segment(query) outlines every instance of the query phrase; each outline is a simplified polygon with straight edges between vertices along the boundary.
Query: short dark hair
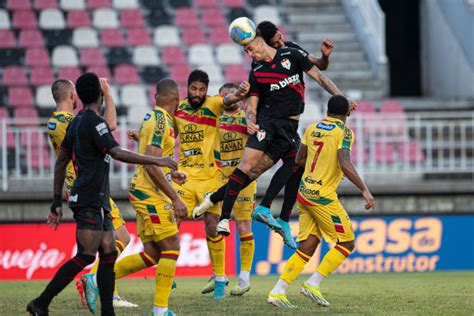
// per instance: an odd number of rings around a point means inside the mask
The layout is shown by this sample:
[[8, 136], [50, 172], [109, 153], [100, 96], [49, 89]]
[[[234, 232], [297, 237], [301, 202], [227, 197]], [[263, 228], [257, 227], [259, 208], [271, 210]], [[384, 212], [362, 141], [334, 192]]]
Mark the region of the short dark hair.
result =
[[219, 94], [221, 94], [224, 89], [229, 89], [229, 90], [233, 88], [238, 89], [238, 85], [234, 83], [226, 83], [220, 87], [219, 90]]
[[156, 89], [155, 91], [157, 95], [160, 94], [166, 94], [170, 92], [171, 91], [177, 91], [179, 90], [178, 85], [175, 81], [169, 78], [165, 78], [158, 81], [158, 83], [156, 85]]
[[327, 108], [328, 114], [342, 116], [347, 114], [349, 110], [349, 101], [343, 96], [337, 95], [331, 97], [328, 102]]
[[67, 96], [68, 91], [74, 89], [74, 85], [68, 80], [64, 79], [59, 79], [55, 81], [54, 81], [51, 87], [51, 91], [54, 99], [56, 103], [57, 102], [63, 101]]
[[101, 92], [101, 87], [100, 82], [98, 76], [94, 73], [89, 72], [81, 75], [76, 81], [76, 90], [77, 94], [84, 105], [90, 104], [95, 102], [99, 99]]
[[259, 34], [267, 44], [270, 44], [270, 40], [274, 37], [278, 29], [275, 24], [269, 21], [264, 21], [260, 23], [259, 23], [257, 27], [257, 31]]
[[209, 78], [208, 74], [204, 71], [198, 69], [194, 69], [190, 74], [188, 78], [188, 86], [193, 82], [201, 82], [208, 86], [209, 82]]

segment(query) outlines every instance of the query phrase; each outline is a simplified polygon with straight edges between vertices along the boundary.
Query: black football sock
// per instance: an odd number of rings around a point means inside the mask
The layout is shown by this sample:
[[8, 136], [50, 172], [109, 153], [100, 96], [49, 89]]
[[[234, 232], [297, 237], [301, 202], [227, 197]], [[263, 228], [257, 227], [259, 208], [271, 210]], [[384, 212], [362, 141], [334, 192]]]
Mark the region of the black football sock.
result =
[[273, 176], [269, 185], [261, 202], [260, 201], [260, 206], [270, 208], [271, 205], [274, 199], [279, 193], [285, 185], [288, 180], [292, 174], [292, 169], [295, 164], [294, 157], [283, 160], [283, 163]]
[[292, 174], [288, 180], [285, 187], [284, 199], [281, 212], [279, 216], [281, 220], [288, 222], [294, 205], [296, 201], [300, 183], [302, 176], [304, 172], [304, 168], [297, 165], [295, 165], [292, 170]]
[[221, 201], [223, 201], [224, 198], [227, 185], [227, 183], [222, 186], [215, 192], [210, 196], [210, 199], [213, 204], [215, 204]]
[[230, 219], [232, 209], [239, 194], [242, 189], [249, 185], [253, 181], [244, 173], [240, 169], [236, 168], [229, 178], [227, 185], [222, 207], [222, 214], [220, 219]]
[[113, 295], [115, 283], [115, 278], [114, 265], [117, 258], [117, 250], [107, 254], [101, 254], [99, 260], [99, 265], [97, 273], [97, 282], [100, 296], [101, 306], [101, 315], [114, 315], [113, 300]]
[[63, 290], [74, 278], [74, 277], [88, 265], [93, 263], [95, 260], [95, 256], [84, 254], [75, 254], [77, 255], [62, 265], [53, 278], [46, 287], [39, 297], [35, 300], [35, 304], [42, 308], [47, 309], [53, 298]]

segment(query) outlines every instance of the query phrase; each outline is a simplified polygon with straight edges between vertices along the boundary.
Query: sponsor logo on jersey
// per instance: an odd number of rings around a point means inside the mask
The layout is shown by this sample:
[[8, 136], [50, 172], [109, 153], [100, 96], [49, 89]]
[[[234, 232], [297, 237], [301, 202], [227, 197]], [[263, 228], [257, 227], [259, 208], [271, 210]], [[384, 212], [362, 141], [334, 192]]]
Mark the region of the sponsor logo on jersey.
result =
[[100, 123], [95, 127], [100, 136], [104, 135], [104, 134], [108, 133], [108, 129], [106, 124], [103, 122], [101, 123]]
[[317, 184], [322, 186], [323, 184], [322, 180], [316, 180], [312, 178], [309, 176], [308, 176], [304, 178], [304, 181], [309, 184]]
[[291, 66], [291, 63], [289, 59], [287, 58], [286, 58], [282, 60], [281, 63], [282, 67], [283, 67], [288, 70], [290, 70]]
[[253, 71], [256, 71], [263, 67], [263, 66], [264, 65], [260, 64], [254, 68]]
[[308, 55], [307, 52], [304, 51], [300, 49], [297, 50], [305, 57]]
[[236, 159], [225, 160], [221, 160], [221, 166], [224, 167], [232, 167], [237, 166], [240, 162], [240, 158], [234, 158]]
[[270, 84], [270, 91], [275, 91], [280, 90], [280, 86], [277, 84]]
[[149, 113], [147, 113], [144, 118], [144, 121], [148, 121], [151, 117], [151, 114]]
[[204, 131], [202, 130], [197, 130], [198, 126], [195, 124], [188, 124], [184, 126], [184, 129], [185, 133], [181, 133], [180, 135], [180, 139], [181, 143], [186, 143], [199, 142], [204, 140]]
[[300, 186], [299, 191], [304, 196], [307, 198], [312, 199], [319, 199], [320, 197], [320, 191], [318, 190], [311, 189], [307, 188], [304, 186]]
[[57, 125], [55, 122], [48, 122], [48, 129], [54, 131], [56, 129]]
[[220, 143], [220, 151], [223, 152], [231, 152], [241, 150], [244, 148], [243, 139], [241, 138], [237, 138], [237, 133], [235, 132], [228, 132], [223, 135], [223, 139], [225, 140]]
[[323, 138], [329, 136], [329, 135], [323, 133], [318, 131], [313, 131], [311, 134], [312, 137], [319, 138]]
[[335, 124], [326, 124], [322, 122], [319, 122], [316, 127], [316, 128], [325, 130], [329, 131], [333, 130], [336, 126]]
[[184, 157], [194, 156], [198, 155], [202, 155], [202, 150], [200, 148], [196, 148], [194, 149], [184, 150], [183, 153]]
[[281, 53], [280, 56], [290, 55], [292, 53], [289, 51], [287, 52]]
[[270, 91], [275, 91], [281, 89], [279, 88], [284, 88], [290, 84], [297, 85], [301, 83], [299, 74], [295, 74], [295, 75], [289, 77], [282, 80], [277, 83], [279, 84], [271, 84], [270, 87]]
[[110, 163], [110, 155], [108, 154], [106, 154], [104, 158], [104, 160], [106, 163]]
[[70, 195], [68, 201], [69, 202], [73, 202], [77, 203], [78, 201], [78, 194], [74, 194], [76, 195]]

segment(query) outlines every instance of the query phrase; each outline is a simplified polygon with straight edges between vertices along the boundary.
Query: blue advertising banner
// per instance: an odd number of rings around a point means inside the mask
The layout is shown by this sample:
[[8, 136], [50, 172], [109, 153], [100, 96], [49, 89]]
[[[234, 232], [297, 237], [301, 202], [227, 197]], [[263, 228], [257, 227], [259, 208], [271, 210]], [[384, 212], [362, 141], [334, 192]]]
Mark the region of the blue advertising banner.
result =
[[[449, 215], [445, 216], [408, 216], [352, 217], [353, 226], [356, 236], [356, 248], [335, 273], [370, 273], [393, 272], [424, 272], [442, 270], [463, 270], [474, 269], [474, 239], [471, 234], [474, 226], [474, 215]], [[295, 251], [283, 245], [282, 239], [279, 235], [269, 231], [265, 226], [259, 223], [254, 223], [253, 229], [256, 246], [252, 273], [259, 275], [280, 274], [287, 260]], [[333, 245], [323, 242], [306, 266], [303, 273], [310, 273], [314, 272], [322, 257]], [[291, 221], [292, 232], [296, 237], [298, 230], [298, 221]], [[239, 263], [235, 267], [239, 270]], [[237, 252], [239, 247], [237, 243]], [[236, 258], [240, 257], [238, 253]]]

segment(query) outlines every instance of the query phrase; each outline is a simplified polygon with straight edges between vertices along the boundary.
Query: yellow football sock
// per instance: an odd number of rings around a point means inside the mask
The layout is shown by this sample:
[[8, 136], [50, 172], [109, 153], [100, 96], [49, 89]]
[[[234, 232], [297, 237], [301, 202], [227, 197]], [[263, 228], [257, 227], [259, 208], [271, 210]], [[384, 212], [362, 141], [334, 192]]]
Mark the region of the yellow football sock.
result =
[[[121, 241], [117, 239], [116, 238], [116, 243], [117, 259], [123, 251], [125, 247], [124, 243]], [[114, 295], [118, 295], [118, 291], [117, 284], [115, 281], [114, 291]]]
[[207, 243], [211, 260], [213, 267], [214, 272], [216, 276], [225, 276], [225, 241], [223, 235], [218, 235], [217, 237], [213, 237], [207, 236]]
[[241, 270], [250, 271], [252, 271], [251, 270], [254, 254], [255, 245], [253, 233], [248, 233], [250, 234], [241, 235], [240, 238], [240, 254], [241, 266]]
[[155, 289], [154, 306], [161, 307], [167, 307], [169, 298], [171, 292], [172, 284], [175, 276], [176, 266], [176, 262], [178, 258], [179, 254], [179, 250], [172, 250], [168, 251], [162, 251], [156, 270]]
[[284, 270], [279, 278], [290, 284], [297, 278], [304, 268], [305, 265], [310, 259], [312, 257], [304, 253], [297, 249], [296, 251], [289, 259], [285, 265]]
[[114, 269], [116, 276], [114, 278], [119, 279], [132, 273], [134, 273], [148, 267], [154, 266], [157, 262], [150, 256], [144, 252], [134, 254], [127, 256], [116, 262]]
[[350, 252], [349, 250], [345, 248], [340, 245], [337, 245], [328, 251], [321, 262], [316, 271], [323, 276], [326, 277], [340, 266], [345, 259], [349, 256]]
[[98, 270], [99, 262], [101, 260], [96, 259], [96, 260], [93, 265], [89, 272], [89, 274], [96, 274]]

